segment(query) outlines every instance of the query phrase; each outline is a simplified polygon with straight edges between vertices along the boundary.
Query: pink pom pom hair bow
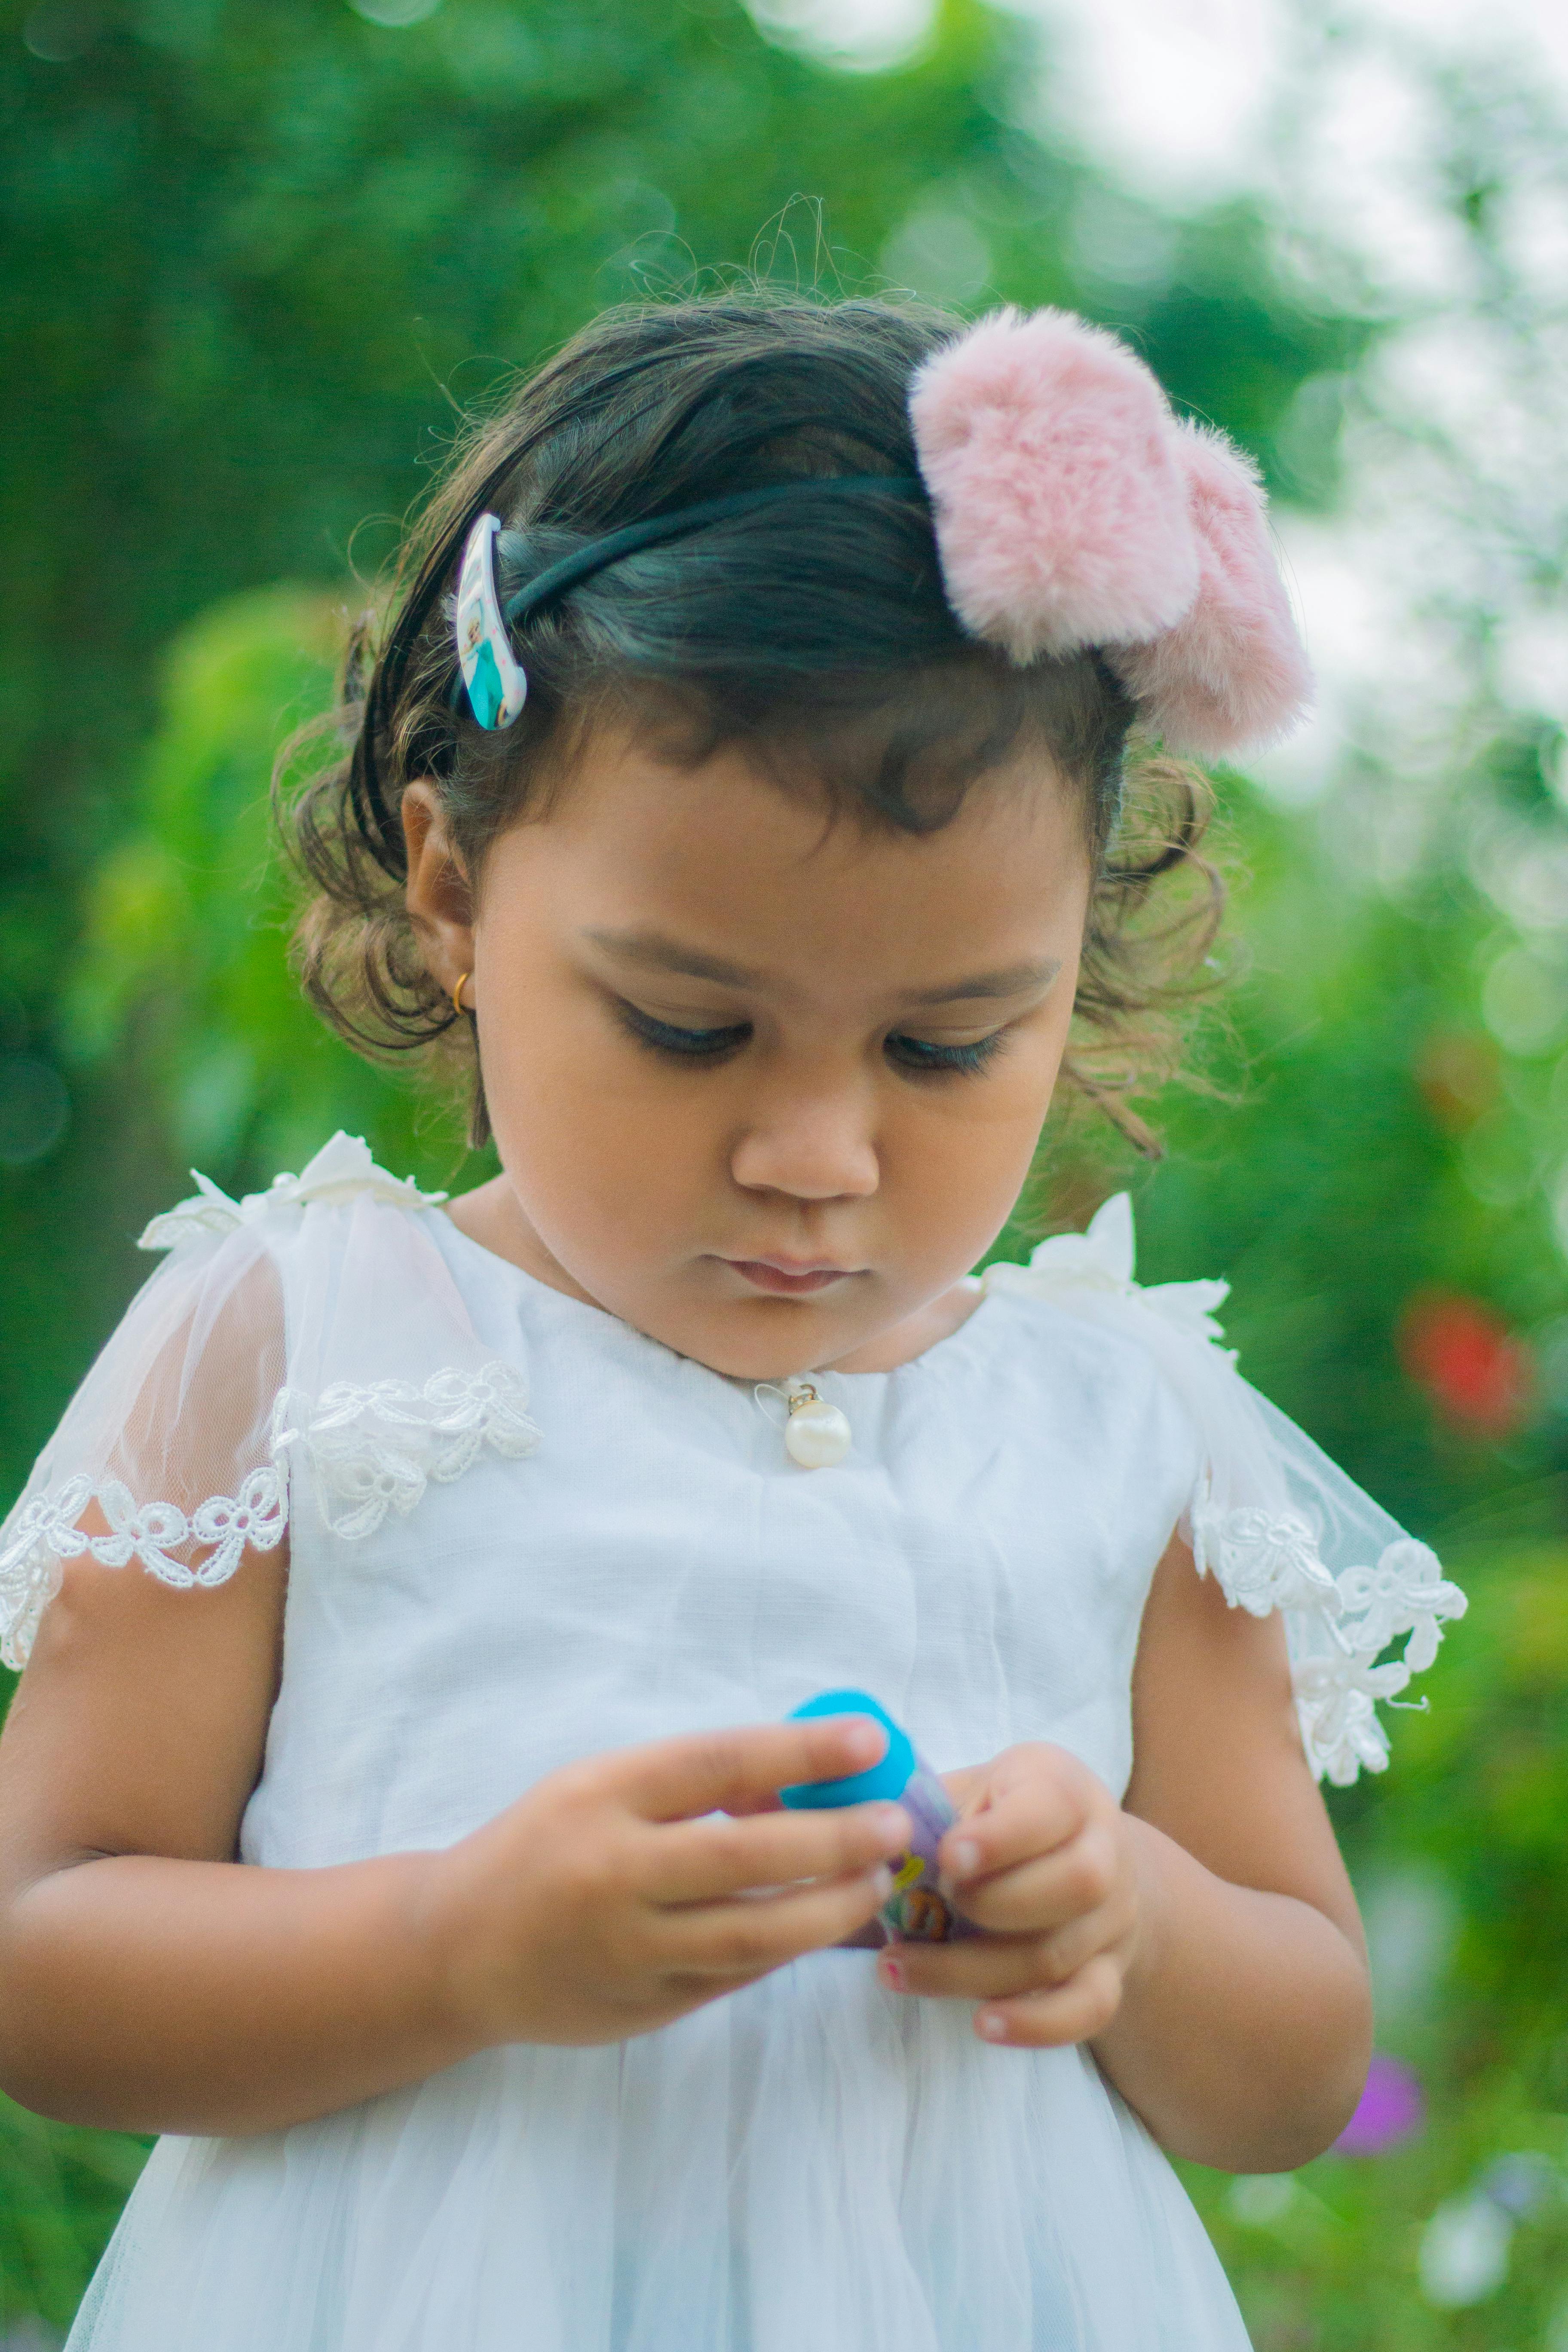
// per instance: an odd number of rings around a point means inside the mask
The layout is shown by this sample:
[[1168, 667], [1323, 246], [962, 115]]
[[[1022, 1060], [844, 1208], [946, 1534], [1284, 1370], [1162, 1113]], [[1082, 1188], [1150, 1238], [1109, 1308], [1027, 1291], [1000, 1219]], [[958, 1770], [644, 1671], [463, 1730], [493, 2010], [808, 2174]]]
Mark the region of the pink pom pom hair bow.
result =
[[1158, 734], [1174, 750], [1209, 759], [1279, 739], [1304, 713], [1312, 679], [1273, 556], [1256, 467], [1220, 434], [1176, 419], [1150, 370], [1113, 336], [1064, 312], [1004, 310], [982, 320], [939, 352], [917, 373], [909, 401], [919, 467], [931, 498], [946, 596], [968, 634], [1003, 647], [1016, 663], [1098, 647]]

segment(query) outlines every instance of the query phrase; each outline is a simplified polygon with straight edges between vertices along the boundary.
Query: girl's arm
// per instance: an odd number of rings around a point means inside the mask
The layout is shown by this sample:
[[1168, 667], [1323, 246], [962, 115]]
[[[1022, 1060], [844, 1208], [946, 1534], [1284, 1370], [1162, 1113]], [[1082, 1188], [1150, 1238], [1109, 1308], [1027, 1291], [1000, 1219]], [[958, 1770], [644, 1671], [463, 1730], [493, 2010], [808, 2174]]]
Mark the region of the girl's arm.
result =
[[1200, 2162], [1248, 2172], [1289, 2169], [1319, 2153], [1348, 2122], [1364, 2084], [1373, 2034], [1370, 1985], [1361, 1920], [1326, 1809], [1301, 1748], [1282, 1620], [1229, 1607], [1215, 1579], [1197, 1577], [1186, 1545], [1176, 1543], [1161, 1565], [1146, 1608], [1134, 1679], [1134, 1770], [1124, 1803], [1138, 1882], [1139, 1928], [1120, 2009], [1094, 2045], [1103, 2068], [1168, 2150]]
[[1134, 1769], [1123, 1809], [1078, 1759], [1054, 1747], [1016, 1748], [955, 1784], [964, 1811], [942, 1849], [959, 1906], [993, 1935], [942, 1948], [902, 1947], [881, 1965], [906, 1990], [978, 1999], [977, 2030], [987, 2039], [1033, 2045], [1089, 2041], [1105, 2072], [1169, 2152], [1238, 2172], [1288, 2169], [1320, 2152], [1348, 2120], [1364, 2080], [1372, 2027], [1365, 1952], [1352, 1892], [1298, 1736], [1282, 1623], [1228, 1608], [1215, 1580], [1197, 1577], [1186, 1545], [1174, 1540], [1158, 1569], [1144, 1615], [1133, 1685]]
[[511, 2041], [605, 2042], [648, 2029], [865, 1924], [890, 1885], [883, 1863], [910, 1834], [898, 1807], [711, 1820], [714, 1807], [747, 1809], [788, 1782], [861, 1769], [880, 1752], [884, 1736], [866, 1722], [770, 1727], [660, 1742], [557, 1772], [451, 1849], [303, 1870], [245, 1867], [235, 1861], [240, 1815], [258, 1773], [278, 1677], [284, 1577], [280, 1555], [248, 1555], [226, 1585], [173, 1592], [138, 1569], [68, 1563], [0, 1739], [0, 2085], [23, 2103], [70, 2121], [138, 2130], [235, 2134], [284, 2126], [411, 2082], [489, 2045]]

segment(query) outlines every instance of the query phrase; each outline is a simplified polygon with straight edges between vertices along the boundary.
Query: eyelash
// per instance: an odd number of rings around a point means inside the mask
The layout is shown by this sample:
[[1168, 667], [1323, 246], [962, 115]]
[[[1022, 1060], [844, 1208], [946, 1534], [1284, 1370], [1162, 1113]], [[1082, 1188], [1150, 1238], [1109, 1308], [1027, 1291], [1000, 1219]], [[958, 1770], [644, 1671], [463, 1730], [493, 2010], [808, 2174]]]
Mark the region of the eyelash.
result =
[[[749, 1039], [752, 1032], [750, 1023], [709, 1029], [692, 1029], [664, 1022], [625, 1002], [616, 1008], [621, 1021], [635, 1040], [651, 1050], [687, 1064], [716, 1061]], [[945, 1045], [900, 1034], [888, 1037], [884, 1049], [894, 1065], [911, 1076], [974, 1076], [983, 1072], [1005, 1045], [1005, 1031], [1000, 1031], [963, 1045]]]
[[[1006, 1032], [999, 1030], [974, 1041], [960, 1045], [945, 1045], [901, 1035], [888, 1038], [885, 1049], [909, 1074], [920, 1076], [957, 1074], [973, 1076], [983, 1072], [1005, 1045]], [[895, 1055], [894, 1047], [902, 1050]]]
[[686, 1063], [715, 1059], [749, 1039], [752, 1033], [750, 1023], [709, 1029], [690, 1029], [664, 1022], [624, 1002], [616, 1006], [619, 1018], [637, 1043]]

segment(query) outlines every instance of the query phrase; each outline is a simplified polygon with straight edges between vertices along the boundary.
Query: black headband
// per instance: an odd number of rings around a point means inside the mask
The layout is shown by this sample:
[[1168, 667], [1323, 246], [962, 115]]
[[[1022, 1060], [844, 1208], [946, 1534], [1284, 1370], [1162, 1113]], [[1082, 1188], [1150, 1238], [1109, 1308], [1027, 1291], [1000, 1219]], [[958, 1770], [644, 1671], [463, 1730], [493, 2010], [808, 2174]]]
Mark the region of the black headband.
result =
[[[624, 527], [595, 540], [544, 570], [504, 599], [502, 608], [508, 624], [514, 624], [608, 566], [647, 547], [687, 535], [718, 522], [808, 494], [880, 493], [925, 501], [928, 492], [917, 476], [890, 474], [847, 477], [806, 477], [724, 496]], [[524, 545], [519, 533], [503, 532], [497, 550], [502, 557]]]

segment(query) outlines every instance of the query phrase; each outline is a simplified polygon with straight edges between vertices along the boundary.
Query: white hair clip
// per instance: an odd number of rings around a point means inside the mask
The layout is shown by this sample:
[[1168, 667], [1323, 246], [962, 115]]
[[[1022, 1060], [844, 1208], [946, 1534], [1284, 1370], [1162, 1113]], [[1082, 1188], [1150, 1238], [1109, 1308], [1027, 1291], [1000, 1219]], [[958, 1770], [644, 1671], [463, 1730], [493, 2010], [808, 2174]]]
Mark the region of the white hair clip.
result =
[[527, 676], [514, 654], [500, 607], [495, 573], [494, 543], [502, 525], [494, 514], [485, 513], [477, 520], [467, 539], [459, 572], [454, 621], [458, 655], [464, 684], [474, 718], [481, 727], [491, 730], [510, 728], [520, 715], [527, 697]]

